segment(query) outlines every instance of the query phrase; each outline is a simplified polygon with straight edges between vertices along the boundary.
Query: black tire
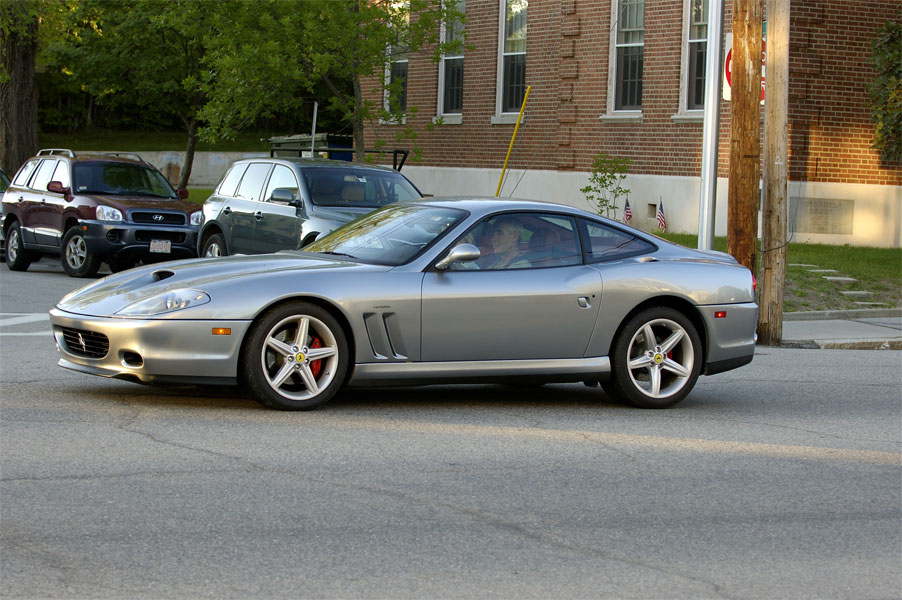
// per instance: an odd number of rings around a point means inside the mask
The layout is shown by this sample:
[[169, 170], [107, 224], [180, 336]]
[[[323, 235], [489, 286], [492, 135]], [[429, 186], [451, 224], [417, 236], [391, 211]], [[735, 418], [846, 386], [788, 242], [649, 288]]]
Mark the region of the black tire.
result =
[[668, 408], [683, 400], [692, 390], [698, 378], [702, 364], [702, 352], [700, 339], [695, 327], [685, 315], [674, 309], [663, 307], [652, 307], [642, 311], [629, 320], [617, 336], [611, 353], [612, 377], [602, 386], [610, 396], [642, 408]]
[[138, 261], [134, 259], [111, 259], [107, 261], [107, 262], [111, 272], [113, 273], [117, 273], [133, 268], [137, 265]]
[[20, 226], [19, 222], [14, 222], [7, 231], [5, 240], [6, 246], [6, 259], [7, 267], [13, 271], [26, 271], [35, 258], [33, 253], [25, 249], [22, 240]]
[[[322, 404], [335, 395], [343, 383], [348, 366], [349, 352], [344, 332], [336, 319], [323, 308], [304, 302], [293, 302], [272, 308], [259, 317], [251, 328], [243, 346], [239, 366], [243, 383], [259, 403], [272, 408], [284, 410], [308, 410]], [[306, 338], [298, 341], [298, 335]], [[306, 336], [301, 332], [306, 328]]]
[[201, 257], [211, 257], [228, 256], [228, 250], [223, 235], [219, 234], [213, 234], [206, 238], [202, 248]]
[[85, 278], [96, 276], [102, 262], [100, 258], [88, 251], [83, 234], [79, 227], [75, 226], [66, 231], [62, 244], [61, 262], [64, 269], [70, 277]]

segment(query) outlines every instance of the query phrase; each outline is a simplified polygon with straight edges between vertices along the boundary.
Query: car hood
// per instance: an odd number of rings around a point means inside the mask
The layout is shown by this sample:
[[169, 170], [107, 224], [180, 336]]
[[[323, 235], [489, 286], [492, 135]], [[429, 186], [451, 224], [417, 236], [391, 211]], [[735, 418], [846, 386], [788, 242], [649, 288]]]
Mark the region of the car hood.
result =
[[129, 210], [141, 210], [180, 211], [189, 214], [203, 209], [200, 205], [186, 200], [178, 199], [143, 196], [102, 194], [78, 194], [83, 198], [87, 198], [98, 204], [115, 208], [124, 213]]
[[203, 291], [215, 298], [232, 300], [240, 297], [242, 293], [253, 289], [258, 290], [272, 279], [293, 278], [296, 290], [300, 285], [299, 278], [322, 272], [386, 271], [392, 267], [365, 264], [319, 254], [296, 252], [175, 261], [146, 266], [106, 277], [74, 291], [61, 299], [57, 306], [61, 310], [78, 314], [98, 316], [112, 316], [127, 306], [173, 290], [186, 289]]
[[358, 218], [375, 210], [380, 207], [372, 206], [357, 207], [337, 206], [321, 206], [317, 205], [311, 211], [313, 216], [326, 220], [334, 221], [340, 223], [346, 223]]

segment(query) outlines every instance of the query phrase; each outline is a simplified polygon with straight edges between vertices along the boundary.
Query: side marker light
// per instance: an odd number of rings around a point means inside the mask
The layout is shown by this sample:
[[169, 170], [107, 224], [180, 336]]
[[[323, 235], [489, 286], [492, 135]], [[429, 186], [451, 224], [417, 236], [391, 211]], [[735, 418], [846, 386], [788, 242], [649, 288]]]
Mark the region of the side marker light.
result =
[[726, 318], [728, 312], [724, 311], [716, 311], [714, 314], [714, 318], [719, 319]]
[[212, 335], [225, 335], [227, 336], [231, 334], [231, 329], [229, 328], [212, 328]]

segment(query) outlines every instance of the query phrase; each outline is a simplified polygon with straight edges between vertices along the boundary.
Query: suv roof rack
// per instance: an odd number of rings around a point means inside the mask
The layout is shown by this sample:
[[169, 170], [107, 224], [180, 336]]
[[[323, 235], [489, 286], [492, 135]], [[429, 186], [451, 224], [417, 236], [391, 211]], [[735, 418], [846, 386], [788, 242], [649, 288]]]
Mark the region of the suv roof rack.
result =
[[61, 154], [65, 154], [72, 158], [76, 158], [75, 154], [72, 150], [68, 149], [54, 148], [47, 148], [45, 149], [41, 149], [37, 152], [37, 156], [50, 155]]
[[131, 158], [139, 161], [143, 163], [148, 164], [141, 156], [136, 153], [130, 152], [107, 152], [103, 155], [111, 156], [127, 158]]

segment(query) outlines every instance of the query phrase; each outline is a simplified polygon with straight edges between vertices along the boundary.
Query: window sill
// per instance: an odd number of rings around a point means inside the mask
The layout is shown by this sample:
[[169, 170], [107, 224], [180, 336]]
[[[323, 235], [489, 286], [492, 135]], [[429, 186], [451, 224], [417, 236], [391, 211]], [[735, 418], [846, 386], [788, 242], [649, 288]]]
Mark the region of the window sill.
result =
[[462, 114], [447, 114], [443, 115], [437, 116], [432, 119], [433, 124], [452, 125], [458, 125], [462, 124]]
[[700, 111], [677, 113], [671, 116], [672, 121], [678, 123], [703, 123], [704, 119], [704, 110]]
[[642, 122], [643, 118], [643, 115], [641, 111], [624, 111], [620, 112], [615, 112], [602, 115], [598, 118], [603, 122], [610, 122], [614, 123], [627, 122]]
[[407, 118], [405, 115], [400, 122], [395, 119], [386, 120], [382, 119], [379, 119], [378, 124], [381, 125], [385, 125], [389, 126], [394, 125], [407, 125]]
[[[509, 125], [516, 124], [517, 120], [519, 116], [519, 113], [503, 113], [501, 114], [497, 114], [491, 117], [491, 121], [490, 121], [492, 125]], [[526, 118], [526, 115], [524, 115], [521, 123], [525, 122]]]

